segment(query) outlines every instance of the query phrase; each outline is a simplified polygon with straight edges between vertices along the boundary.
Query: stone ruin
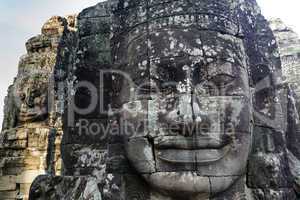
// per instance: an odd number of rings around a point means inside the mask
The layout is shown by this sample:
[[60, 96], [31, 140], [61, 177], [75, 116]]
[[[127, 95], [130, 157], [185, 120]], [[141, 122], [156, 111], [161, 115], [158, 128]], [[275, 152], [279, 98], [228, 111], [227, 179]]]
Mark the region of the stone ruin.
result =
[[300, 72], [298, 68], [300, 67], [300, 40], [299, 35], [286, 25], [279, 19], [274, 19], [270, 20], [270, 26], [273, 31], [274, 34], [278, 44], [281, 57], [282, 65], [282, 69], [283, 75], [287, 82], [289, 83], [296, 94], [298, 97], [300, 94], [299, 82], [300, 78]]
[[60, 176], [61, 172], [60, 145], [62, 134], [62, 124], [61, 115], [57, 109], [60, 101], [52, 92], [51, 82], [54, 70], [58, 48], [63, 32], [67, 29], [73, 31], [75, 24], [75, 16], [70, 16], [66, 18], [60, 17], [53, 17], [45, 23], [42, 29], [42, 33], [28, 40], [26, 44], [27, 54], [21, 57], [18, 69], [18, 74], [13, 83], [9, 88], [5, 103], [0, 146], [0, 199], [28, 199], [30, 186], [34, 179], [39, 175], [47, 173]]
[[[254, 0], [178, 0], [174, 1], [142, 0], [110, 0], [84, 10], [75, 18], [54, 18], [45, 26], [42, 38], [56, 38], [55, 47], [45, 45], [40, 39], [34, 39], [27, 45], [30, 55], [38, 52], [36, 62], [28, 62], [28, 67], [39, 68], [45, 51], [54, 55], [48, 72], [42, 75], [25, 79], [18, 90], [24, 93], [19, 95], [21, 106], [13, 106], [12, 95], [19, 92], [10, 92], [6, 105], [1, 156], [3, 162], [0, 190], [0, 196], [4, 199], [27, 198], [12, 195], [26, 193], [23, 184], [16, 181], [28, 169], [25, 161], [15, 174], [4, 171], [15, 169], [7, 164], [14, 156], [18, 162], [22, 160], [12, 145], [24, 143], [19, 153], [26, 159], [34, 157], [23, 153], [34, 151], [35, 159], [45, 163], [32, 166], [35, 176], [44, 173], [36, 178], [30, 187], [30, 200], [38, 199], [171, 200], [183, 199], [192, 200], [208, 199], [213, 200], [253, 200], [295, 200], [299, 198], [300, 184], [299, 118], [294, 93], [290, 85], [282, 80], [282, 63], [275, 36]], [[35, 127], [38, 137], [44, 137], [41, 142], [30, 142], [30, 133], [35, 132], [27, 128], [25, 132], [22, 127]], [[39, 92], [28, 104], [28, 92], [34, 89]], [[37, 146], [29, 146], [43, 143], [39, 151]], [[62, 165], [58, 160], [61, 152]], [[16, 83], [10, 88], [19, 88]], [[60, 25], [53, 26], [58, 20]]]
[[270, 22], [270, 26], [272, 29], [276, 38], [279, 48], [280, 54], [282, 58], [282, 68], [283, 74], [286, 79], [286, 81], [293, 85], [293, 88], [297, 94], [298, 95], [300, 94], [299, 91], [299, 70], [296, 68], [299, 68], [300, 64], [300, 39], [297, 33], [295, 33], [292, 29], [287, 26], [279, 19], [272, 19]]

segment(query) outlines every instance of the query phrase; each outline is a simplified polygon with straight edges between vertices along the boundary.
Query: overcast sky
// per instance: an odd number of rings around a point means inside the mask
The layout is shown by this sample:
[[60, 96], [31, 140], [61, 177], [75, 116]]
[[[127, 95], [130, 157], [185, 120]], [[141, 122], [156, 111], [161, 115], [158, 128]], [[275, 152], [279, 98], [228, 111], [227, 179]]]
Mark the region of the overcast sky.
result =
[[[25, 42], [31, 37], [40, 33], [40, 29], [45, 21], [54, 15], [66, 15], [80, 12], [84, 8], [94, 5], [101, 0], [0, 0], [0, 128], [2, 123], [2, 114], [4, 99], [6, 95], [8, 86], [12, 83], [14, 76], [16, 76], [19, 57], [25, 53]], [[269, 18], [274, 18], [278, 17], [300, 34], [300, 24], [298, 21], [300, 18], [300, 11], [299, 13], [300, 4], [300, 0], [258, 0], [259, 3], [265, 16]]]

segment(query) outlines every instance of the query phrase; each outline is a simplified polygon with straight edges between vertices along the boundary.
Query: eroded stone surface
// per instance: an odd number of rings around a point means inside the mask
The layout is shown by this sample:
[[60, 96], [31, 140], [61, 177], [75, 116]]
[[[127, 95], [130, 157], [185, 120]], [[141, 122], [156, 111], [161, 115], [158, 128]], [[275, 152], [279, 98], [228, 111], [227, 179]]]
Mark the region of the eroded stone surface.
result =
[[81, 177], [69, 177], [65, 176], [63, 177], [55, 176], [57, 177], [45, 176], [40, 176], [34, 181], [39, 183], [37, 184], [33, 183], [33, 185], [30, 190], [31, 199], [43, 200], [47, 199], [52, 200], [62, 199], [69, 200], [75, 199], [94, 200], [102, 200], [102, 196], [101, 192], [98, 187], [98, 183], [95, 178]]
[[[61, 151], [63, 162], [63, 176], [39, 176], [31, 187], [31, 199], [96, 199], [115, 200], [119, 199], [154, 200], [172, 200], [179, 199], [198, 200], [203, 199], [218, 200], [233, 199], [242, 200], [263, 199], [294, 200], [299, 190], [300, 164], [299, 137], [299, 119], [293, 92], [288, 84], [282, 82], [280, 55], [273, 33], [254, 0], [229, 1], [225, 0], [179, 1], [140, 1], [136, 0], [116, 1], [111, 0], [86, 9], [78, 15], [77, 31], [69, 31], [63, 35], [57, 50], [57, 58], [54, 72], [55, 88], [59, 102], [57, 107], [62, 120], [64, 132]], [[0, 154], [22, 156], [29, 143], [25, 142], [34, 134], [30, 132], [23, 133], [15, 130], [5, 139], [10, 142], [5, 144], [16, 151], [0, 151]], [[62, 32], [61, 26], [68, 25], [60, 18], [54, 18], [42, 28], [44, 35], [51, 36]], [[31, 40], [27, 46], [30, 51], [43, 53], [45, 47], [53, 42], [43, 35]], [[21, 177], [29, 177], [36, 172], [34, 167], [26, 170], [21, 170], [11, 177], [5, 176], [5, 180], [10, 182]], [[83, 109], [93, 102], [93, 92], [102, 97], [89, 112], [76, 112], [76, 106]], [[77, 87], [82, 81], [91, 83], [95, 87], [90, 91], [83, 87]], [[43, 133], [39, 138], [32, 139], [31, 145], [37, 145], [45, 140]], [[13, 158], [10, 162], [22, 166], [24, 162]], [[36, 113], [37, 119], [46, 119], [50, 117]], [[76, 20], [68, 18], [68, 24], [75, 24]], [[13, 120], [5, 120], [8, 125], [16, 122]], [[9, 190], [15, 187], [11, 184], [7, 184]], [[10, 191], [7, 196], [15, 194]], [[18, 113], [14, 110], [8, 113]]]
[[294, 32], [291, 28], [286, 25], [279, 19], [273, 19], [271, 20], [270, 21], [270, 26], [272, 29], [276, 38], [276, 40], [279, 46], [279, 49], [281, 57], [283, 73], [284, 78], [285, 77], [286, 81], [292, 85], [294, 91], [296, 92], [297, 96], [299, 96], [299, 71], [298, 69], [300, 65], [300, 40], [298, 34]]
[[62, 134], [62, 127], [61, 118], [57, 109], [59, 102], [56, 95], [52, 92], [54, 87], [53, 82], [53, 75], [58, 47], [63, 33], [70, 31], [75, 26], [74, 22], [75, 16], [66, 18], [57, 16], [50, 19], [43, 26], [41, 35], [35, 36], [28, 40], [26, 44], [27, 54], [21, 57], [19, 64], [18, 73], [13, 84], [9, 89], [5, 104], [5, 109], [4, 118], [1, 135], [0, 164], [1, 162], [0, 170], [1, 174], [0, 178], [2, 183], [0, 199], [28, 199], [29, 189], [32, 182], [38, 175], [47, 173], [59, 175], [61, 171], [60, 146]]

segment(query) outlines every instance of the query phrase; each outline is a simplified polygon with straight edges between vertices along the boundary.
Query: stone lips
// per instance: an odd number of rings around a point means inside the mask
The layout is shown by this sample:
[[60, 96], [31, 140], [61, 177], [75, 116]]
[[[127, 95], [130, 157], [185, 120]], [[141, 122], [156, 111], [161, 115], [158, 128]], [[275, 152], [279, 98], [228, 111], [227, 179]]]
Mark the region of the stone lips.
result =
[[213, 138], [208, 136], [192, 138], [188, 138], [180, 136], [164, 136], [166, 137], [161, 137], [155, 138], [154, 143], [155, 147], [159, 149], [167, 149], [171, 148], [178, 149], [192, 150], [201, 149], [218, 149], [223, 147], [227, 145], [229, 140], [230, 139], [221, 138], [223, 139], [217, 138]]
[[228, 146], [221, 149], [211, 149], [191, 150], [170, 149], [166, 150], [157, 150], [157, 157], [163, 161], [170, 163], [189, 164], [209, 165], [211, 163], [216, 162], [226, 156], [226, 155], [229, 151], [230, 147]]
[[[227, 146], [224, 140], [226, 138], [220, 139], [216, 139], [208, 136], [204, 137], [199, 136], [195, 138], [196, 137], [187, 138], [172, 136], [174, 137], [164, 137], [160, 140], [155, 139], [154, 146], [157, 150], [158, 158], [164, 161], [171, 163], [178, 163], [185, 164], [190, 163], [188, 164], [194, 163], [206, 165], [209, 165], [209, 163], [215, 162], [223, 158], [229, 152], [230, 146]], [[229, 138], [226, 143], [229, 144]]]

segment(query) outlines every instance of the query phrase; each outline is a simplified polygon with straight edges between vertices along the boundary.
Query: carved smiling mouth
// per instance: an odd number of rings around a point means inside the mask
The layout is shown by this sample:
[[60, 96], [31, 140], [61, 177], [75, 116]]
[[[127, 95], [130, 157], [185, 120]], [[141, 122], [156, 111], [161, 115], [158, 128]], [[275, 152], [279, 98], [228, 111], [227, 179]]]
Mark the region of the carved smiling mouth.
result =
[[20, 115], [20, 120], [23, 121], [28, 121], [37, 119], [38, 117], [46, 114], [45, 110], [43, 109], [35, 110], [37, 109], [29, 109], [27, 110], [21, 110], [21, 111], [19, 115]]
[[24, 113], [20, 114], [20, 121], [24, 122], [27, 121], [35, 120], [39, 115], [38, 113]]
[[226, 156], [230, 149], [230, 139], [221, 139], [213, 138], [206, 136], [193, 137], [171, 136], [165, 136], [163, 137], [159, 137], [154, 140], [154, 146], [157, 151], [157, 156], [160, 160], [171, 163], [192, 164], [196, 164], [205, 165], [219, 160]]

